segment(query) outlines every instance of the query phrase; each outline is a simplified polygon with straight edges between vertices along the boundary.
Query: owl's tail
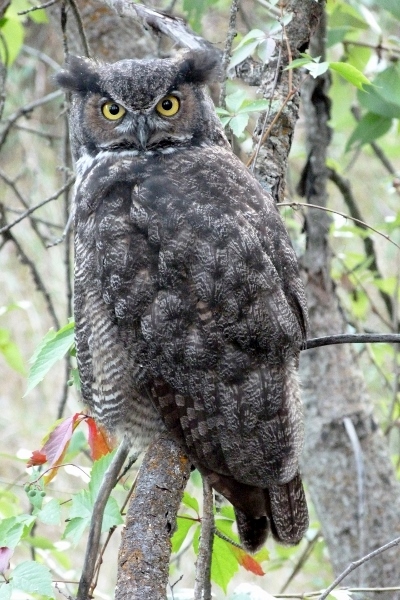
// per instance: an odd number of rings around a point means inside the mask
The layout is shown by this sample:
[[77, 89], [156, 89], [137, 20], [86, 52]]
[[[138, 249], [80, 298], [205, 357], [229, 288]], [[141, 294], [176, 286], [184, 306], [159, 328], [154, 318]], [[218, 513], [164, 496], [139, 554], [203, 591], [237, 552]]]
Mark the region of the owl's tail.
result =
[[267, 489], [258, 488], [241, 483], [229, 477], [209, 471], [203, 467], [200, 467], [202, 474], [207, 477], [213, 487], [233, 504], [235, 511], [239, 536], [243, 547], [248, 551], [254, 553], [264, 544], [270, 531], [277, 542], [286, 545], [293, 545], [300, 542], [308, 527], [308, 511], [302, 481], [299, 473], [290, 481], [284, 485], [273, 484]]
[[255, 517], [236, 507], [235, 511], [240, 539], [245, 549], [251, 552], [256, 552], [265, 542], [270, 531], [277, 542], [286, 545], [293, 545], [300, 542], [308, 527], [308, 511], [303, 487], [300, 475], [298, 473], [291, 481], [283, 485], [272, 485], [267, 489], [258, 491], [264, 496], [266, 512], [266, 516]]

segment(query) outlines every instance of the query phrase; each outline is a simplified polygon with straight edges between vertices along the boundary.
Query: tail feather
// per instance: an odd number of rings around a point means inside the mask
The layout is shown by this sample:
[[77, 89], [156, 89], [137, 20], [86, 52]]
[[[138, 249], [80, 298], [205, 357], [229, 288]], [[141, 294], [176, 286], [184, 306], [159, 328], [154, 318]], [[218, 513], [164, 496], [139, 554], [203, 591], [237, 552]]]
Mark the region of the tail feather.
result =
[[250, 517], [239, 509], [235, 507], [235, 513], [238, 532], [241, 543], [245, 550], [251, 553], [257, 552], [263, 545], [267, 539], [269, 531], [269, 522], [267, 516], [263, 516], [258, 518]]
[[298, 473], [289, 483], [282, 485], [271, 485], [265, 492], [267, 511], [270, 522], [270, 526], [273, 537], [279, 542], [283, 544], [292, 545], [299, 543], [307, 530], [309, 522], [307, 505], [304, 491], [300, 475]]

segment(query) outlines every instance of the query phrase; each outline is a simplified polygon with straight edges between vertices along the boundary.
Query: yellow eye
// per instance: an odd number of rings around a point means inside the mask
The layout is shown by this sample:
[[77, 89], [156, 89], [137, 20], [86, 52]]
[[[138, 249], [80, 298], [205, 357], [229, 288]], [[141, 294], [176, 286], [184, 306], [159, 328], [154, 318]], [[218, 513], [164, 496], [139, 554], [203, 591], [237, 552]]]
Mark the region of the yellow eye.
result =
[[112, 101], [107, 101], [102, 107], [102, 112], [105, 118], [109, 120], [117, 120], [123, 117], [126, 111], [122, 106]]
[[168, 117], [174, 116], [178, 112], [180, 108], [180, 102], [177, 97], [172, 95], [168, 95], [163, 98], [157, 103], [156, 108], [157, 111], [160, 115]]

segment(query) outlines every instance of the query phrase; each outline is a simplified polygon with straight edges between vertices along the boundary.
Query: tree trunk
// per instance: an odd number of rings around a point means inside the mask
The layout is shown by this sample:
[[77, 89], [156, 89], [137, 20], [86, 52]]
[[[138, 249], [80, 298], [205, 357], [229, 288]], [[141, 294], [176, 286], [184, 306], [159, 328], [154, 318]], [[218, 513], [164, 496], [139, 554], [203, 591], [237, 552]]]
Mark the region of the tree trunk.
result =
[[[305, 448], [303, 453], [302, 470], [320, 521], [335, 573], [339, 574], [353, 561], [400, 535], [400, 487], [395, 477], [385, 440], [372, 415], [372, 407], [364, 386], [362, 374], [357, 364], [357, 356], [350, 345], [323, 347], [303, 352], [301, 358], [301, 375], [306, 422]], [[337, 301], [329, 274], [329, 254], [327, 242], [327, 231], [329, 220], [323, 211], [308, 209], [306, 222], [307, 248], [303, 263], [306, 278], [311, 327], [310, 337], [329, 335], [346, 331], [346, 323]], [[330, 79], [325, 75], [316, 80], [309, 78], [302, 94], [307, 130], [308, 161], [302, 177], [301, 188], [309, 203], [325, 206], [327, 197], [326, 150], [331, 136], [327, 122], [329, 118], [329, 100], [326, 95]], [[350, 574], [342, 584], [347, 586], [382, 587], [399, 585], [399, 548], [393, 548], [361, 566]], [[313, 41], [310, 54], [323, 57], [325, 29], [323, 20]], [[379, 600], [400, 598], [400, 592], [379, 593]]]

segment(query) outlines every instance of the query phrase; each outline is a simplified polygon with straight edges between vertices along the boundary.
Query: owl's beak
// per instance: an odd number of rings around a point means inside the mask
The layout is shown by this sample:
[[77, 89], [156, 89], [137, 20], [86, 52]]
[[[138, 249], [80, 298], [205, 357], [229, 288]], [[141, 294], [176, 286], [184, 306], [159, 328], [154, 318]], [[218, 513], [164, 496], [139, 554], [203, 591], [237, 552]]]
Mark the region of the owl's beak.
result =
[[145, 150], [146, 150], [147, 144], [149, 138], [149, 134], [150, 134], [149, 128], [144, 118], [139, 117], [136, 130], [136, 136], [138, 140], [140, 148], [140, 149]]

